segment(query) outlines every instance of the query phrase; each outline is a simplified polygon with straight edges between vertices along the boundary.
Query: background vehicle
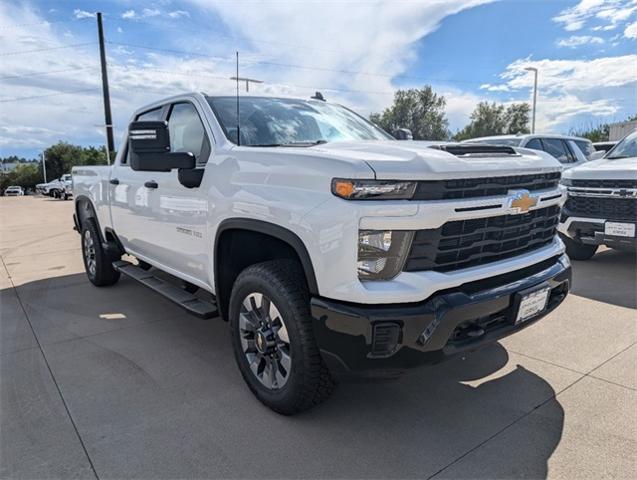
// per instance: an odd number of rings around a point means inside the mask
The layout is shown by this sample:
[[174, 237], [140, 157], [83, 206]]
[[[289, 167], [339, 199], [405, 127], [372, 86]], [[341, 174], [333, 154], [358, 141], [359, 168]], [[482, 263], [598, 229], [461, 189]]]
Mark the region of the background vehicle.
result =
[[23, 196], [25, 193], [22, 187], [20, 186], [10, 186], [5, 189], [4, 194], [6, 196]]
[[637, 131], [626, 137], [607, 153], [604, 159], [590, 162], [565, 173], [562, 182], [568, 189], [568, 198], [561, 219], [559, 230], [571, 258], [583, 261], [592, 257], [600, 245], [606, 245], [613, 248], [634, 250], [636, 246], [637, 202]]
[[45, 195], [66, 200], [72, 196], [72, 174], [66, 174], [61, 177], [50, 182], [36, 185], [36, 191]]
[[503, 145], [526, 148], [544, 151], [548, 153], [559, 161], [566, 168], [571, 168], [586, 162], [595, 151], [591, 141], [585, 138], [556, 135], [504, 135], [500, 136], [482, 137], [473, 139], [465, 140], [461, 143], [484, 143], [494, 145]]
[[[242, 96], [237, 117], [237, 98], [184, 94], [152, 104], [136, 112], [113, 166], [73, 168], [76, 228], [81, 232], [84, 259], [88, 280], [99, 286], [114, 284], [123, 272], [202, 317], [220, 316], [229, 321], [236, 362], [249, 388], [266, 406], [289, 415], [318, 404], [332, 392], [334, 378], [394, 378], [412, 367], [439, 362], [455, 354], [480, 347], [524, 328], [558, 306], [568, 293], [570, 265], [555, 231], [566, 192], [559, 184], [561, 165], [545, 153], [486, 145], [441, 145], [438, 149], [394, 139], [348, 109], [322, 101]], [[120, 260], [123, 252], [138, 258], [140, 266]], [[150, 267], [163, 271], [161, 279], [146, 269]]]

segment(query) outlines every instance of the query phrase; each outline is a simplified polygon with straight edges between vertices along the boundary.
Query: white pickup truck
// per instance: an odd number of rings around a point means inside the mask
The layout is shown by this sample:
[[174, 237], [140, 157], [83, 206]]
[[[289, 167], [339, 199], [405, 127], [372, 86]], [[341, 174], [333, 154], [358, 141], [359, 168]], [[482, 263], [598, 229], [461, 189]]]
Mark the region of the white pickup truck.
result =
[[612, 248], [635, 251], [637, 247], [636, 227], [637, 223], [637, 132], [633, 132], [612, 148], [603, 159], [590, 162], [565, 172], [561, 183], [568, 187], [568, 198], [558, 227], [570, 257], [577, 260], [587, 260], [593, 256], [601, 244]]
[[[97, 286], [112, 285], [123, 272], [204, 318], [218, 315], [229, 322], [236, 361], [248, 386], [262, 402], [279, 413], [292, 414], [317, 404], [331, 393], [336, 378], [392, 378], [413, 367], [435, 363], [455, 354], [475, 349], [526, 327], [556, 308], [568, 293], [571, 273], [569, 260], [556, 231], [566, 189], [559, 185], [560, 164], [544, 152], [497, 146], [448, 144], [430, 147], [415, 142], [398, 141], [348, 109], [322, 101], [263, 97], [214, 97], [196, 93], [173, 97], [144, 107], [134, 114], [115, 163], [109, 167], [74, 167], [75, 225], [80, 234], [88, 279]], [[159, 279], [150, 268], [163, 271]]]

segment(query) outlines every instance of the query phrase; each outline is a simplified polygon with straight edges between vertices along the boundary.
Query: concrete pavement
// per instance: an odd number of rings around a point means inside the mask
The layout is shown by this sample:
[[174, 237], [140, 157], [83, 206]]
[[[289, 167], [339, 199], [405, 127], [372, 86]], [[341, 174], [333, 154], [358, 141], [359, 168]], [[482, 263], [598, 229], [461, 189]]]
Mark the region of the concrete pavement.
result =
[[396, 382], [381, 384], [341, 384], [328, 403], [295, 418], [280, 417], [262, 406], [245, 387], [233, 360], [227, 325], [219, 320], [203, 321], [190, 316], [160, 296], [126, 278], [113, 287], [98, 289], [89, 284], [83, 272], [78, 236], [71, 228], [72, 203], [42, 197], [0, 198], [0, 314], [0, 478], [602, 478], [632, 478], [637, 468], [637, 273], [635, 255], [606, 250], [588, 262], [574, 262], [574, 290], [561, 308], [539, 323], [491, 347], [438, 366], [420, 370]]

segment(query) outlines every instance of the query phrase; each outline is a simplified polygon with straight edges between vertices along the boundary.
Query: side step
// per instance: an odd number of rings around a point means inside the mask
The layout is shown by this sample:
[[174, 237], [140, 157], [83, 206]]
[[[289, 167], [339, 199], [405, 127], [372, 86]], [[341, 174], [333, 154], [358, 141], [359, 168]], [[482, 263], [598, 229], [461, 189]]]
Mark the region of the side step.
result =
[[198, 317], [206, 319], [218, 316], [217, 308], [215, 303], [205, 301], [186, 291], [159, 278], [129, 262], [121, 260], [113, 262], [113, 266], [116, 270], [148, 287], [179, 305], [190, 313]]

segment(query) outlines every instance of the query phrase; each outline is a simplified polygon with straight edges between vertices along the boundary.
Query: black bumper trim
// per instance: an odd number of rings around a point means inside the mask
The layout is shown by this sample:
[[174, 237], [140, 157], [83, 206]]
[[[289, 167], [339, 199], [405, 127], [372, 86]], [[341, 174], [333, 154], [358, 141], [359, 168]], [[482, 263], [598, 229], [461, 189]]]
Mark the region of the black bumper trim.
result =
[[[584, 244], [591, 245], [604, 245], [618, 249], [637, 250], [637, 237], [622, 237], [606, 235], [604, 231], [604, 224], [592, 218], [588, 221], [577, 215], [571, 215], [579, 219], [571, 222], [567, 230], [568, 236]], [[605, 221], [624, 223], [635, 223], [637, 228], [637, 222], [633, 221], [609, 220]], [[563, 214], [563, 223], [572, 216]]]
[[[566, 298], [571, 282], [571, 269], [566, 256], [555, 258], [551, 265], [533, 274], [521, 269], [522, 275], [516, 280], [478, 291], [470, 287], [475, 281], [453, 289], [440, 292], [420, 303], [385, 305], [364, 305], [335, 301], [316, 297], [311, 300], [311, 308], [315, 337], [323, 357], [333, 374], [339, 377], [377, 378], [397, 376], [409, 369], [422, 365], [438, 363], [454, 355], [475, 349], [516, 332], [532, 324], [556, 308]], [[541, 314], [519, 325], [514, 325], [515, 305], [519, 298], [518, 293], [535, 287], [548, 287], [551, 291], [547, 307]], [[374, 325], [392, 323], [399, 325], [398, 343], [389, 355], [375, 356]]]

